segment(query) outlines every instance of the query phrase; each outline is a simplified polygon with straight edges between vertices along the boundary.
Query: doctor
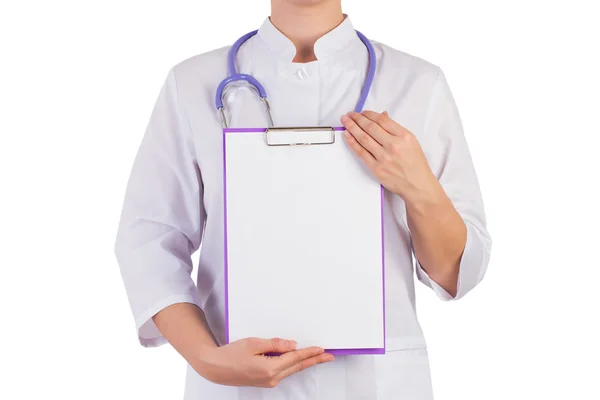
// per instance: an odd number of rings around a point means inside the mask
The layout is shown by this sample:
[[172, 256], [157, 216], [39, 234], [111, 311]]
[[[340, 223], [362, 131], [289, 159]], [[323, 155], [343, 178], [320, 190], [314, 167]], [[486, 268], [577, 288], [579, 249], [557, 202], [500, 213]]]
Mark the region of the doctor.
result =
[[[214, 105], [215, 88], [227, 75], [228, 48], [218, 49], [181, 62], [170, 70], [155, 106], [134, 163], [126, 191], [115, 249], [141, 345], [148, 347], [170, 343], [188, 363], [185, 400], [282, 399], [369, 400], [432, 399], [426, 342], [415, 312], [415, 276], [443, 300], [459, 299], [481, 282], [488, 264], [491, 246], [479, 186], [454, 100], [443, 72], [436, 65], [373, 41], [378, 68], [363, 112], [353, 112], [368, 70], [368, 55], [348, 16], [342, 13], [341, 0], [272, 0], [271, 18], [266, 18], [257, 33], [242, 45], [235, 59], [238, 72], [252, 75], [267, 89], [273, 117], [281, 126], [336, 125], [341, 122], [347, 129], [346, 143], [386, 189], [384, 203], [387, 354], [333, 357], [319, 348], [297, 348], [292, 338], [250, 338], [224, 345], [222, 126]], [[248, 84], [231, 84], [223, 97], [229, 126], [267, 126], [262, 103]], [[201, 246], [196, 287], [191, 277], [191, 255]], [[265, 352], [283, 352], [281, 357], [264, 357]], [[294, 285], [283, 274], [281, 285]]]

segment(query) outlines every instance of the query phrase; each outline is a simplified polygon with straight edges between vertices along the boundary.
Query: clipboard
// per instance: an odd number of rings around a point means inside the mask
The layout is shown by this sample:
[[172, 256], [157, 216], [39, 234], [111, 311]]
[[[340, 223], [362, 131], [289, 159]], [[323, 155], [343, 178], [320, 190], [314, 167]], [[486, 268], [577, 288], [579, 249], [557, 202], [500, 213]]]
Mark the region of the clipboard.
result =
[[223, 136], [225, 335], [226, 343], [248, 337], [279, 337], [297, 341], [298, 347], [319, 346], [336, 355], [385, 353], [385, 295], [383, 205], [383, 188], [354, 155], [342, 138], [344, 127], [311, 127], [279, 128], [224, 128]]

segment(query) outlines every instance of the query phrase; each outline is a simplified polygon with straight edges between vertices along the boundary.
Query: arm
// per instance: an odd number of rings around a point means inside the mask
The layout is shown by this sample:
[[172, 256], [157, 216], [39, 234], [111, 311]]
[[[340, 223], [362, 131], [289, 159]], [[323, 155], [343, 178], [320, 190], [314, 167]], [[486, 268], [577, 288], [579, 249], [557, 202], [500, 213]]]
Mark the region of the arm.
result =
[[[158, 313], [154, 318], [157, 326], [171, 344], [201, 376], [215, 383], [232, 386], [274, 387], [282, 380], [293, 374], [317, 364], [333, 361], [334, 357], [323, 352], [323, 348], [313, 347], [297, 350], [295, 342], [278, 338], [267, 339], [251, 338], [240, 340], [221, 347], [217, 346], [208, 328], [203, 312], [196, 305], [182, 303], [170, 306]], [[265, 357], [264, 353], [284, 353], [278, 357]]]
[[491, 252], [491, 238], [487, 230], [483, 200], [469, 149], [464, 135], [461, 121], [457, 107], [443, 72], [439, 69], [437, 78], [431, 97], [429, 113], [425, 123], [422, 147], [433, 177], [425, 187], [430, 187], [421, 200], [410, 200], [406, 202], [407, 218], [411, 234], [416, 263], [415, 267], [417, 276], [425, 284], [433, 289], [441, 300], [459, 299], [475, 287], [484, 278]]
[[138, 337], [141, 344], [146, 347], [160, 346], [167, 341], [151, 317], [173, 304], [186, 303], [201, 307], [196, 287], [190, 275], [193, 268], [191, 256], [200, 246], [205, 218], [202, 202], [203, 190], [200, 172], [197, 163], [190, 129], [179, 102], [174, 71], [171, 70], [160, 92], [132, 167], [127, 185], [115, 246], [115, 252], [130, 305], [135, 320]]
[[491, 250], [491, 239], [487, 232], [483, 205], [477, 179], [455, 104], [443, 74], [440, 70], [433, 89], [429, 111], [425, 124], [422, 146], [413, 134], [390, 118], [386, 112], [380, 114], [372, 111], [348, 114], [340, 119], [348, 131], [346, 139], [350, 147], [363, 161], [385, 188], [404, 200], [416, 260], [416, 272], [418, 279], [432, 288], [442, 300], [459, 299], [480, 282], [486, 270]]
[[218, 346], [210, 331], [203, 312], [200, 308], [193, 304], [185, 303], [178, 303], [167, 307], [156, 314], [153, 318], [153, 320], [159, 330], [178, 353], [196, 370], [202, 370], [202, 360], [207, 353], [215, 350]]
[[[296, 372], [319, 363], [330, 361], [334, 358], [317, 347], [296, 350], [293, 342], [281, 339], [245, 339], [218, 347], [210, 331], [201, 308], [196, 286], [190, 275], [193, 268], [191, 256], [200, 246], [206, 215], [202, 204], [203, 184], [195, 153], [191, 129], [179, 100], [175, 71], [171, 70], [158, 98], [132, 168], [127, 187], [115, 247], [115, 251], [128, 298], [136, 323], [139, 342], [146, 347], [162, 345], [168, 341], [202, 377], [217, 383], [228, 385], [270, 387]], [[264, 357], [267, 352], [286, 353], [279, 357]]]
[[460, 262], [466, 242], [466, 227], [461, 216], [457, 211], [439, 183], [436, 179], [432, 184], [432, 192], [426, 200], [406, 202], [407, 218], [412, 240], [413, 248], [418, 261], [430, 278], [440, 286], [452, 297], [456, 297]]

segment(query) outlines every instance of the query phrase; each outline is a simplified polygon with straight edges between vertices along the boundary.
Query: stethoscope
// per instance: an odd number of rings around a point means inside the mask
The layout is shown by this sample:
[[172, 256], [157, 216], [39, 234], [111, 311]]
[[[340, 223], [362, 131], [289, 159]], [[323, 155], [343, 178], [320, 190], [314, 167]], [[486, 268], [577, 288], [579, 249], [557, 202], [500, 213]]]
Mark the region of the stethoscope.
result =
[[[250, 38], [258, 33], [258, 29], [244, 35], [238, 39], [230, 49], [228, 55], [228, 75], [218, 86], [215, 98], [216, 107], [220, 114], [221, 122], [224, 128], [228, 128], [227, 124], [223, 102], [223, 92], [227, 85], [233, 82], [240, 81], [246, 81], [256, 90], [265, 106], [268, 119], [269, 127], [274, 127], [273, 120], [265, 88], [251, 75], [237, 73], [235, 65], [235, 61], [238, 51], [242, 44]], [[355, 108], [355, 112], [361, 112], [364, 106], [374, 78], [376, 66], [376, 56], [374, 48], [371, 42], [360, 32], [356, 30], [356, 33], [368, 50], [368, 59], [369, 63], [368, 72], [359, 99]]]

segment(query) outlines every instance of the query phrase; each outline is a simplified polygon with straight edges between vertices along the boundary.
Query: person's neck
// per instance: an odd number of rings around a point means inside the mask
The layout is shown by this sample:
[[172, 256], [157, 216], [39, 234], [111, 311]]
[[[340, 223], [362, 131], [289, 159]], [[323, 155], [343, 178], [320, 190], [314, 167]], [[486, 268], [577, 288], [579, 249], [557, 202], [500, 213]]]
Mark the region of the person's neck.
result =
[[309, 5], [301, 6], [292, 4], [288, 1], [284, 0], [272, 0], [271, 5], [271, 14], [270, 19], [272, 24], [288, 38], [292, 41], [296, 48], [296, 55], [293, 60], [293, 62], [303, 63], [317, 60], [314, 50], [314, 45], [318, 39], [339, 25], [344, 19], [341, 6], [341, 1], [337, 0], [325, 1], [315, 5]]

